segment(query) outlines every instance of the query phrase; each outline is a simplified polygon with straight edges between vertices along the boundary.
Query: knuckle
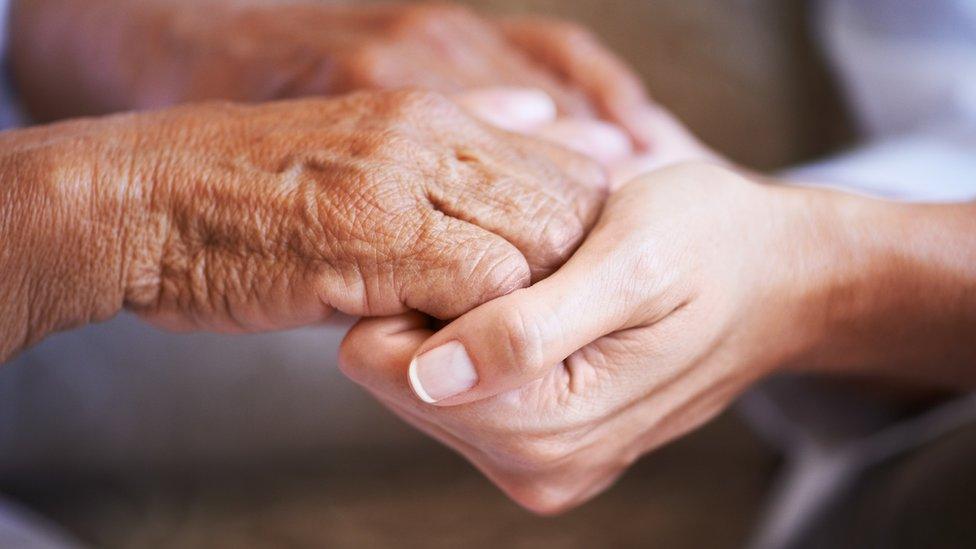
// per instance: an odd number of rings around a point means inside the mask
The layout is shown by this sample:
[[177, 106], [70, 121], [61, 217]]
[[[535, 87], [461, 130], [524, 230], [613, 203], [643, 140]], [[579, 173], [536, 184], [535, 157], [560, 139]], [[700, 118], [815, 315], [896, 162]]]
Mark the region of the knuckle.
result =
[[545, 368], [543, 348], [538, 324], [523, 310], [515, 307], [507, 307], [500, 313], [498, 326], [500, 341], [505, 343], [510, 354], [509, 360], [510, 367], [529, 372], [535, 372]]
[[489, 244], [484, 251], [478, 252], [480, 256], [473, 262], [475, 273], [480, 272], [481, 288], [480, 296], [483, 302], [510, 293], [520, 288], [526, 287], [530, 282], [530, 273], [528, 265], [517, 253], [501, 245]]
[[387, 50], [374, 44], [370, 44], [362, 47], [340, 60], [339, 65], [346, 74], [349, 83], [347, 87], [352, 89], [367, 88], [384, 88], [391, 84], [389, 56]]
[[540, 239], [549, 251], [551, 263], [562, 263], [575, 249], [584, 237], [585, 231], [584, 220], [574, 214], [568, 212], [551, 217], [550, 222], [546, 224]]
[[583, 206], [584, 202], [577, 200], [576, 212], [558, 204], [549, 203], [541, 207], [537, 227], [533, 232], [533, 237], [532, 258], [537, 265], [546, 271], [554, 269], [564, 263], [578, 246], [584, 237], [590, 221], [590, 209]]
[[402, 89], [382, 93], [380, 100], [380, 109], [392, 118], [421, 123], [428, 123], [457, 115], [461, 111], [452, 101], [442, 94], [428, 90], [416, 89]]
[[[381, 182], [387, 185], [402, 178], [404, 173], [404, 166], [401, 160], [408, 159], [419, 160], [425, 158], [430, 152], [427, 148], [410, 137], [407, 133], [396, 128], [391, 127], [379, 131], [371, 132], [366, 132], [349, 137], [346, 146], [350, 153], [357, 158], [367, 159], [370, 163], [369, 169], [367, 173], [368, 179], [374, 182]], [[369, 190], [373, 190], [370, 185]]]

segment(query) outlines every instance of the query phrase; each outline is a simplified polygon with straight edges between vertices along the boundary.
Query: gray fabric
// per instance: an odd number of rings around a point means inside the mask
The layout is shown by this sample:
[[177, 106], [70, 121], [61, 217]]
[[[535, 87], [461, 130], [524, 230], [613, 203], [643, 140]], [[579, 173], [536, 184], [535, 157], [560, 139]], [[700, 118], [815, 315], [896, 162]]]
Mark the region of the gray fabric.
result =
[[7, 549], [81, 549], [82, 545], [72, 539], [53, 524], [18, 505], [8, 500], [0, 499], [0, 547]]
[[837, 496], [785, 549], [816, 549], [826, 547], [845, 547], [891, 549], [951, 549], [976, 546], [976, 496], [976, 425], [972, 423], [928, 440], [924, 446], [865, 471], [839, 492]]
[[178, 334], [158, 331], [126, 313], [106, 323], [54, 335], [0, 370], [0, 475], [53, 472], [186, 468], [215, 465], [244, 467], [291, 459], [327, 459], [332, 453], [399, 447], [421, 437], [395, 419], [337, 371], [337, 346], [351, 320], [347, 318], [332, 326], [258, 335]]

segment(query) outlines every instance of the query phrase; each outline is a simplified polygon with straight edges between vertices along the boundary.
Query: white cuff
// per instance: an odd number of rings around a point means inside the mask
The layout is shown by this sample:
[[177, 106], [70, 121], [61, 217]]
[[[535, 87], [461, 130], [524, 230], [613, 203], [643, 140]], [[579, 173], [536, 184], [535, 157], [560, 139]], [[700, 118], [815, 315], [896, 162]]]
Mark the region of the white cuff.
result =
[[835, 157], [786, 171], [783, 176], [798, 185], [827, 187], [882, 198], [915, 202], [962, 202], [976, 199], [976, 132], [955, 131], [912, 135], [873, 143]]

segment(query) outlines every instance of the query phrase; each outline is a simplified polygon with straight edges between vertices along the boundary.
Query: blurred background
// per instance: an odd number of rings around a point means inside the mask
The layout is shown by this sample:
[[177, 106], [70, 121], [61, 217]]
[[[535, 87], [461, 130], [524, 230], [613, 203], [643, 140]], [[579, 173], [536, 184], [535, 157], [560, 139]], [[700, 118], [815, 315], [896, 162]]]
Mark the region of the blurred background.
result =
[[[377, 405], [336, 371], [334, 351], [343, 331], [334, 327], [267, 336], [147, 335], [152, 330], [124, 316], [105, 324], [51, 337], [33, 356], [71, 357], [74, 346], [105, 344], [105, 361], [37, 365], [26, 359], [0, 370], [0, 412], [17, 419], [1, 426], [0, 487], [96, 547], [577, 547], [737, 547], [745, 543], [777, 467], [776, 457], [731, 413], [697, 433], [642, 460], [615, 488], [583, 507], [558, 518], [537, 518], [514, 505], [462, 459], [411, 430]], [[639, 70], [656, 100], [672, 110], [710, 145], [747, 166], [772, 170], [822, 155], [851, 140], [851, 132], [833, 85], [810, 38], [804, 3], [773, 0], [471, 0], [463, 2], [491, 12], [537, 12], [574, 19], [590, 27]], [[133, 359], [111, 345], [121, 332], [140, 342], [138, 371], [119, 366]], [[128, 437], [100, 436], [105, 407], [118, 410]], [[208, 367], [215, 355], [236, 357], [233, 372]], [[59, 398], [27, 402], [14, 395], [43, 389]], [[153, 386], [178, 386], [178, 395], [154, 395]], [[176, 364], [169, 341], [182, 338]], [[289, 347], [289, 361], [276, 354], [280, 347]], [[301, 349], [303, 360], [296, 363], [294, 349]]]

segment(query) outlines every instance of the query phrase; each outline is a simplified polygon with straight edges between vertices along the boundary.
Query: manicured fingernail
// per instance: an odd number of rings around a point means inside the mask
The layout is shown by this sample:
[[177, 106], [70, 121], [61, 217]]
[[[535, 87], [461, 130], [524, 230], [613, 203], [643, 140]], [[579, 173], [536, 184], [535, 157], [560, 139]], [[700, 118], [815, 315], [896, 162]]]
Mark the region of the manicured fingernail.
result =
[[409, 380], [412, 388], [419, 398], [428, 403], [433, 403], [461, 393], [475, 386], [478, 381], [478, 375], [463, 345], [459, 342], [453, 341], [426, 352], [414, 358], [409, 367]]

